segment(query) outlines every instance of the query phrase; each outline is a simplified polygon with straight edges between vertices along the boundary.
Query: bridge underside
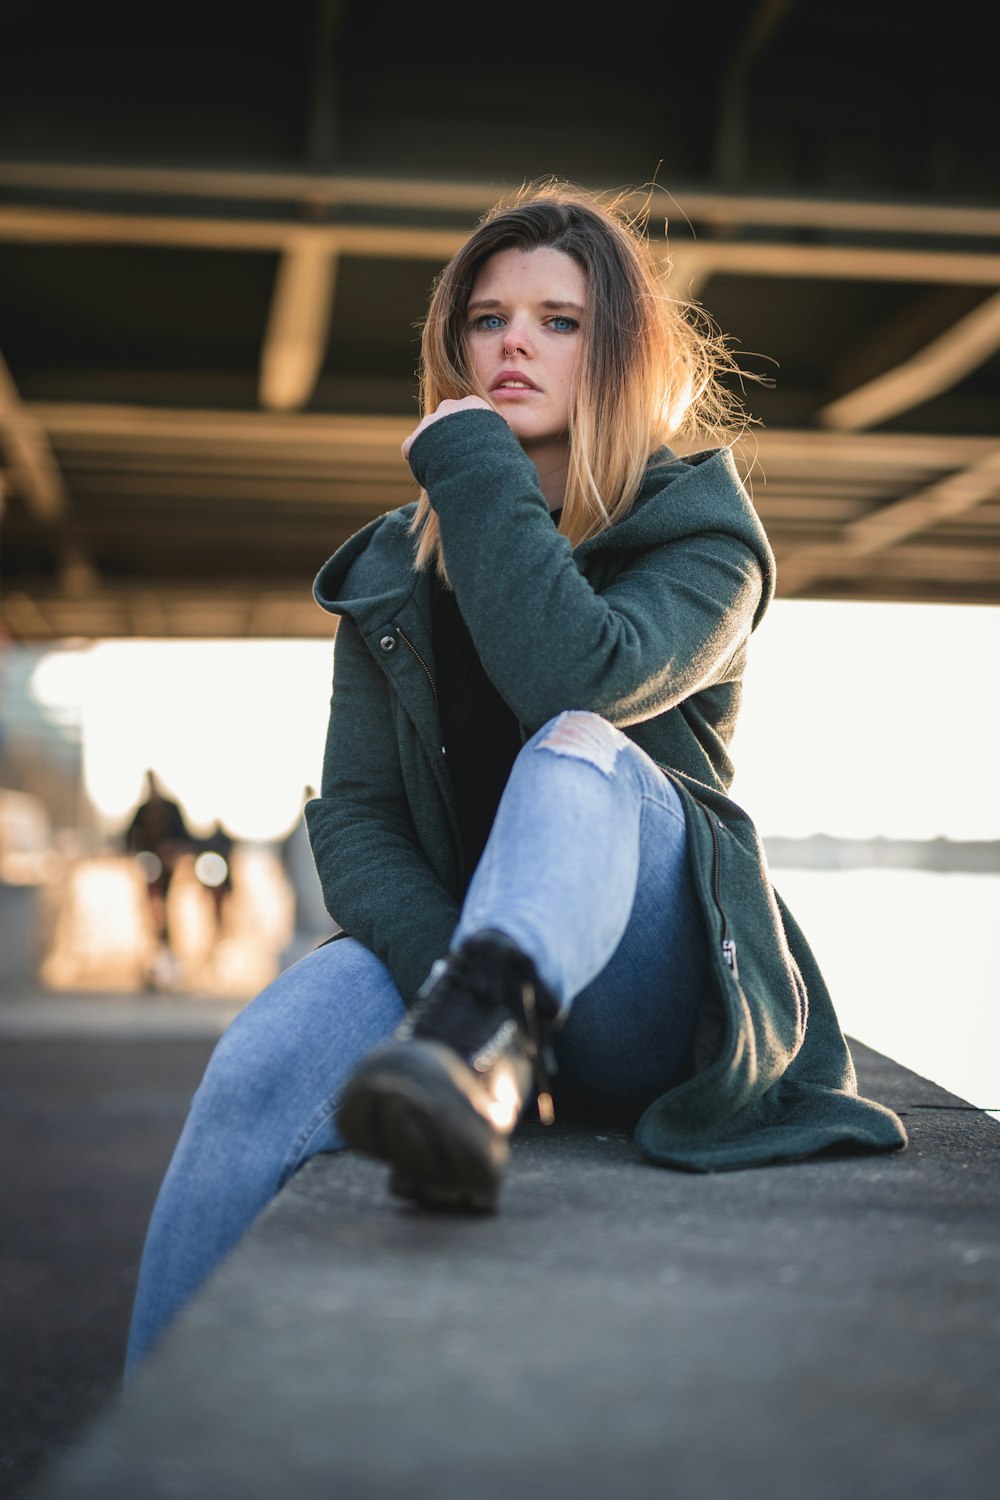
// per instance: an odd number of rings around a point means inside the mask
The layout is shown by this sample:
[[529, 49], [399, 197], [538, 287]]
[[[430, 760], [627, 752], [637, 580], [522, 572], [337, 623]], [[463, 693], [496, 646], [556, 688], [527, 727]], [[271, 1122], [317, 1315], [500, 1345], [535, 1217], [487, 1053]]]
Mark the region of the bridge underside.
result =
[[745, 396], [757, 424], [737, 450], [779, 561], [780, 596], [994, 603], [1000, 601], [1000, 219], [991, 90], [974, 57], [953, 66], [941, 34], [899, 41], [872, 6], [806, 7], [779, 0], [716, 6], [720, 41], [712, 75], [669, 61], [705, 47], [693, 20], [642, 21], [642, 37], [565, 36], [540, 8], [539, 47], [518, 55], [513, 84], [466, 18], [447, 47], [392, 9], [316, 0], [273, 33], [243, 15], [234, 56], [231, 18], [180, 5], [171, 42], [67, 8], [64, 26], [52, 27], [53, 7], [24, 8], [0, 64], [0, 584], [0, 620], [12, 640], [123, 636], [312, 636], [332, 628], [309, 594], [318, 565], [361, 523], [415, 495], [398, 446], [415, 421], [418, 329], [433, 276], [492, 200], [525, 179], [551, 172], [602, 190], [659, 182], [648, 197], [650, 234], [680, 294], [697, 299], [730, 338], [749, 376]]

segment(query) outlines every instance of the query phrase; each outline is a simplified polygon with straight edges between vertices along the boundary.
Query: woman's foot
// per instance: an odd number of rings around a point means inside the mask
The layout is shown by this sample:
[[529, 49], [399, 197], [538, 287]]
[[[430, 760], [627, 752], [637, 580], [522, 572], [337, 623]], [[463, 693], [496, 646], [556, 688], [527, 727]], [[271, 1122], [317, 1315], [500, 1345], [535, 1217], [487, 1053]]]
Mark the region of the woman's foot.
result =
[[469, 939], [433, 969], [417, 1003], [392, 1036], [365, 1059], [346, 1086], [336, 1121], [347, 1144], [392, 1166], [390, 1186], [395, 1194], [434, 1206], [493, 1211], [509, 1156], [509, 1139], [534, 1089], [543, 1119], [551, 1119], [551, 1103], [543, 1059], [545, 1032], [555, 1019], [558, 1007], [528, 957], [503, 934], [488, 932]]

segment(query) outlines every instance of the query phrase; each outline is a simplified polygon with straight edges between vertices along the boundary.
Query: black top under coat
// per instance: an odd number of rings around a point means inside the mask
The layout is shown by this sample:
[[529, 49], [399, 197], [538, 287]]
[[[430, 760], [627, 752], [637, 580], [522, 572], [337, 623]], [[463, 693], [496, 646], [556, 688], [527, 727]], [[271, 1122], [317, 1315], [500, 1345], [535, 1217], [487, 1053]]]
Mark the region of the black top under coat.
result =
[[[432, 609], [432, 642], [444, 748], [456, 796], [465, 860], [466, 877], [470, 880], [482, 853], [513, 763], [522, 746], [521, 729], [517, 719], [485, 671], [452, 590], [445, 588], [435, 575]], [[561, 511], [552, 512], [553, 522], [557, 525]]]

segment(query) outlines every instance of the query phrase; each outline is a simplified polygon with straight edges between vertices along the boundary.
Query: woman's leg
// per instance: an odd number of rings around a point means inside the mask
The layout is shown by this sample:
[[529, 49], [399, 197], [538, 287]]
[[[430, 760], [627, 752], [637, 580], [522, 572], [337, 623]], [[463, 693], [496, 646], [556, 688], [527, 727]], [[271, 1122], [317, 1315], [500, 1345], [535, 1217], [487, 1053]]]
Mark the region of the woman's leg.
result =
[[418, 1004], [389, 1040], [363, 1061], [345, 1092], [338, 1122], [351, 1145], [391, 1164], [391, 1190], [422, 1202], [481, 1210], [493, 1209], [509, 1154], [507, 1141], [534, 1086], [542, 1110], [550, 1103], [543, 1068], [548, 1030], [560, 1064], [560, 1088], [592, 1099], [639, 1103], [681, 1080], [691, 1070], [695, 1025], [707, 967], [705, 933], [689, 868], [683, 808], [670, 780], [629, 739], [592, 713], [567, 712], [538, 732], [517, 757], [454, 934], [449, 958], [434, 968]]
[[452, 947], [485, 930], [503, 933], [528, 955], [561, 1008], [562, 1025], [552, 1037], [560, 1068], [560, 1086], [596, 1099], [639, 1103], [681, 1080], [690, 1069], [695, 1023], [707, 976], [707, 937], [689, 865], [683, 807], [671, 782], [632, 741], [594, 714], [569, 711], [544, 726], [519, 754], [500, 804], [486, 849], [469, 889]]
[[142, 1261], [127, 1355], [126, 1378], [170, 1321], [288, 1179], [310, 1156], [342, 1146], [333, 1118], [342, 1087], [359, 1060], [400, 1022], [405, 1010], [386, 967], [354, 939], [341, 939], [315, 950], [286, 971], [234, 1019], [218, 1043], [197, 1093], [153, 1212]]

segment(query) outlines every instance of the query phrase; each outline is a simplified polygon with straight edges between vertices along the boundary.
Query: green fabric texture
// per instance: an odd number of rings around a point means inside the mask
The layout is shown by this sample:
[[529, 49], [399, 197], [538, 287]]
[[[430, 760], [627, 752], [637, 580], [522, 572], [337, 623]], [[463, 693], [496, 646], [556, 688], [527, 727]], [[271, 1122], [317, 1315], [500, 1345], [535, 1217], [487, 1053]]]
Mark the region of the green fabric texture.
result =
[[[710, 939], [713, 981], [704, 1001], [695, 1076], [650, 1104], [636, 1126], [636, 1144], [649, 1160], [676, 1168], [715, 1171], [804, 1158], [834, 1147], [887, 1151], [907, 1144], [902, 1124], [891, 1110], [858, 1096], [851, 1055], [809, 943], [772, 886], [760, 837], [748, 814], [726, 795], [734, 774], [728, 751], [737, 716], [748, 643], [774, 592], [774, 557], [727, 447], [679, 459], [666, 448], [651, 458], [640, 494], [626, 518], [575, 549], [554, 528], [531, 462], [499, 414], [474, 409], [450, 415], [424, 430], [410, 448], [410, 467], [436, 510], [451, 583], [483, 665], [528, 737], [561, 710], [586, 709], [600, 714], [634, 740], [673, 779], [685, 806], [692, 865]], [[431, 639], [431, 579], [413, 568], [412, 504], [378, 518], [350, 538], [319, 571], [313, 591], [318, 604], [340, 618], [334, 649], [335, 708], [330, 717], [321, 795], [305, 809], [309, 833], [328, 908], [343, 928], [384, 959], [407, 1005], [449, 943], [467, 881], [437, 707]]]

